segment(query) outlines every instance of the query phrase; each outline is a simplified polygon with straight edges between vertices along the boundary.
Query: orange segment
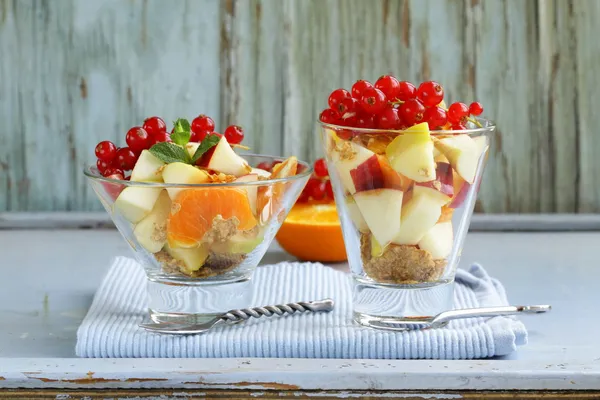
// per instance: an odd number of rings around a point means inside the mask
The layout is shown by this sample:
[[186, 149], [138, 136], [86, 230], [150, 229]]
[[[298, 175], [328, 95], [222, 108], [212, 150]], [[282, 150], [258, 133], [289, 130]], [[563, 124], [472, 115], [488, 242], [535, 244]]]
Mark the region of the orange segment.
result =
[[337, 262], [345, 261], [347, 258], [340, 224], [335, 204], [311, 204], [297, 203], [292, 209], [277, 234], [276, 239], [282, 248], [299, 259], [308, 261]]
[[245, 230], [252, 229], [257, 224], [246, 193], [243, 189], [215, 187], [216, 188], [201, 188], [184, 190], [178, 194], [176, 201], [173, 201], [167, 228], [167, 239], [170, 247], [195, 247], [201, 242], [204, 236], [212, 227], [214, 217], [221, 216], [225, 221], [234, 217], [239, 221], [238, 230]]

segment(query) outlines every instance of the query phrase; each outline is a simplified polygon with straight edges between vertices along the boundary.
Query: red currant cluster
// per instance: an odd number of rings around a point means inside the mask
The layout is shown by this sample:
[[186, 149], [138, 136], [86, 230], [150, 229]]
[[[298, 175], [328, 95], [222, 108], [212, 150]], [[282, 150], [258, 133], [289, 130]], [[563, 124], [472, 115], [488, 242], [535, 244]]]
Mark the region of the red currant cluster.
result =
[[[167, 125], [162, 118], [154, 116], [145, 120], [142, 126], [135, 126], [128, 130], [126, 137], [127, 146], [119, 148], [111, 141], [102, 141], [95, 146], [95, 154], [97, 158], [97, 168], [103, 176], [115, 179], [127, 179], [125, 172], [132, 170], [143, 150], [148, 149], [157, 143], [171, 141], [170, 135], [167, 131]], [[214, 132], [215, 124], [213, 119], [205, 115], [198, 115], [190, 125], [190, 142], [200, 142], [209, 134], [214, 134], [221, 137], [221, 133]], [[229, 125], [224, 132], [224, 136], [230, 144], [240, 144], [244, 137], [243, 129], [236, 125]]]
[[334, 90], [328, 98], [329, 107], [321, 112], [320, 117], [321, 121], [328, 124], [360, 128], [392, 130], [401, 130], [423, 122], [427, 122], [431, 130], [445, 129], [460, 130], [465, 129], [468, 117], [482, 115], [483, 109], [481, 103], [475, 102], [468, 106], [461, 102], [452, 103], [448, 109], [443, 106], [444, 90], [440, 84], [434, 81], [428, 81], [421, 83], [418, 87], [407, 81], [400, 81], [393, 76], [387, 75], [379, 78], [374, 85], [365, 80], [358, 80], [352, 87], [350, 92], [342, 88]]

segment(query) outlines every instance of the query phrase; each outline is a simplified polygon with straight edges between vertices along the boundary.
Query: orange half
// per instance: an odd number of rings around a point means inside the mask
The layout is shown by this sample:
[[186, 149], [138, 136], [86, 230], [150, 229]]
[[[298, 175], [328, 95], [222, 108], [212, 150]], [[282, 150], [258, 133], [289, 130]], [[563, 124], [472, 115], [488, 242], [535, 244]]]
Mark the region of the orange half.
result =
[[171, 211], [167, 227], [167, 239], [170, 246], [177, 247], [195, 247], [201, 242], [204, 236], [211, 228], [215, 217], [220, 216], [226, 220], [236, 217], [239, 222], [237, 230], [246, 230], [254, 228], [257, 223], [250, 205], [246, 190], [235, 188], [215, 187], [211, 188], [188, 189], [180, 192], [171, 207]]
[[292, 209], [277, 234], [276, 239], [282, 248], [299, 259], [307, 261], [336, 262], [346, 261], [347, 259], [341, 227], [338, 216], [336, 207], [334, 203], [320, 204], [313, 204], [297, 203]]

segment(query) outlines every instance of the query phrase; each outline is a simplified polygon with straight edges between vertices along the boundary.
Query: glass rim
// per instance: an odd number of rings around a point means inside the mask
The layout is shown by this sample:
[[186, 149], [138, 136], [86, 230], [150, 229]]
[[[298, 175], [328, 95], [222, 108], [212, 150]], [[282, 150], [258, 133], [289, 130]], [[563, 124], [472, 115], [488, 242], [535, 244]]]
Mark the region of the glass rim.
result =
[[[313, 171], [313, 166], [303, 160], [298, 160], [298, 164], [303, 166], [305, 170], [292, 176], [283, 178], [259, 180], [248, 182], [203, 183], [199, 184], [185, 184], [175, 183], [153, 182], [130, 181], [126, 180], [113, 179], [105, 177], [99, 174], [96, 166], [92, 164], [84, 167], [83, 172], [86, 177], [94, 181], [107, 182], [107, 183], [150, 188], [195, 188], [218, 187], [234, 187], [257, 186], [270, 186], [277, 183], [284, 183], [296, 181], [312, 175]], [[280, 160], [283, 157], [250, 153], [243, 156], [269, 158], [273, 161]]]
[[[483, 125], [480, 127], [472, 128], [461, 130], [429, 130], [431, 136], [437, 136], [458, 135], [462, 134], [471, 135], [482, 133], [488, 133], [495, 132], [496, 128], [496, 124], [491, 120], [480, 118], [475, 118], [476, 121]], [[350, 130], [354, 132], [361, 133], [401, 133], [406, 130], [381, 129], [373, 128], [359, 128], [325, 123], [319, 120], [318, 123], [323, 127], [335, 130]]]

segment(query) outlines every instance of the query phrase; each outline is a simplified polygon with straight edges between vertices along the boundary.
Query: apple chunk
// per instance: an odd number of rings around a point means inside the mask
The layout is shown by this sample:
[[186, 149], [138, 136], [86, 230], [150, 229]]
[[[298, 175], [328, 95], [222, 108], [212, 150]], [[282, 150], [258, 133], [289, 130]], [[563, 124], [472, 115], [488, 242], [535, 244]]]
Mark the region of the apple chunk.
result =
[[401, 227], [399, 234], [394, 237], [392, 243], [400, 245], [416, 245], [423, 237], [436, 223], [441, 215], [441, 199], [439, 195], [440, 192], [430, 188], [415, 186], [413, 196], [404, 206], [402, 210]]
[[271, 174], [271, 173], [262, 169], [258, 168], [252, 168], [251, 170], [251, 174], [255, 174], [261, 177], [266, 178], [270, 178]]
[[113, 206], [115, 211], [119, 213], [130, 222], [135, 223], [139, 222], [151, 212], [161, 192], [162, 188], [156, 188], [136, 186], [127, 186], [120, 194]]
[[345, 200], [347, 210], [350, 218], [354, 224], [357, 229], [361, 232], [368, 232], [369, 228], [357, 205], [355, 201], [351, 196], [347, 196]]
[[445, 205], [450, 202], [454, 194], [453, 177], [453, 171], [449, 163], [437, 163], [436, 172], [436, 177], [434, 180], [426, 182], [416, 182], [414, 188], [414, 195], [418, 195], [423, 192], [430, 191], [429, 195], [433, 198], [435, 198], [439, 200], [441, 206]]
[[167, 220], [170, 212], [171, 204], [171, 200], [166, 191], [162, 191], [159, 196], [151, 212], [136, 225], [133, 232], [135, 237], [141, 246], [150, 252], [155, 253], [161, 250], [166, 242], [166, 236]]
[[140, 155], [132, 171], [130, 181], [162, 182], [163, 180], [161, 172], [166, 163], [156, 157], [148, 150], [143, 150]]
[[399, 173], [417, 182], [426, 182], [435, 179], [434, 146], [430, 136], [428, 127], [425, 123], [411, 127], [395, 138], [388, 146], [386, 150], [387, 157], [392, 167]]
[[[257, 191], [259, 186], [255, 185], [247, 185], [242, 188], [246, 191], [251, 209], [256, 213], [257, 207]], [[238, 178], [233, 182], [254, 182], [258, 181], [258, 174], [248, 174]]]
[[239, 177], [250, 173], [252, 169], [248, 163], [231, 148], [224, 135], [219, 141], [217, 145], [210, 149], [201, 159], [200, 165], [206, 168], [211, 169], [228, 175], [232, 175]]
[[428, 231], [418, 243], [419, 248], [429, 252], [433, 259], [439, 259], [446, 258], [451, 253], [453, 245], [453, 232], [452, 223], [450, 221], [437, 224]]
[[[162, 174], [165, 183], [172, 184], [201, 184], [210, 182], [209, 174], [205, 171], [188, 164], [180, 162], [175, 162], [167, 165], [165, 167]], [[181, 191], [186, 189], [184, 188], [167, 188], [170, 197], [174, 200]]]
[[359, 192], [354, 195], [354, 199], [359, 210], [371, 232], [380, 244], [385, 247], [397, 235], [400, 230], [403, 192], [399, 190], [389, 189], [376, 189], [368, 191]]
[[207, 248], [203, 246], [192, 248], [176, 248], [165, 246], [165, 250], [175, 259], [183, 263], [179, 267], [182, 271], [182, 272], [190, 274], [199, 270], [204, 264], [209, 255]]
[[480, 157], [483, 151], [485, 151], [485, 145], [479, 142], [474, 140], [466, 134], [459, 135], [448, 137], [438, 140], [435, 145], [444, 155], [449, 161], [452, 166], [464, 180], [470, 184], [474, 182]]
[[351, 194], [353, 194], [357, 192], [351, 173], [351, 171], [375, 155], [373, 152], [355, 143], [347, 141], [342, 141], [335, 150], [331, 152], [331, 154], [333, 169], [337, 174], [344, 188]]
[[407, 190], [410, 185], [410, 180], [402, 176], [395, 171], [384, 156], [374, 155], [350, 171], [350, 173], [356, 192], [383, 188]]

